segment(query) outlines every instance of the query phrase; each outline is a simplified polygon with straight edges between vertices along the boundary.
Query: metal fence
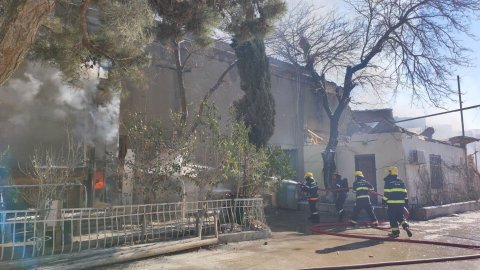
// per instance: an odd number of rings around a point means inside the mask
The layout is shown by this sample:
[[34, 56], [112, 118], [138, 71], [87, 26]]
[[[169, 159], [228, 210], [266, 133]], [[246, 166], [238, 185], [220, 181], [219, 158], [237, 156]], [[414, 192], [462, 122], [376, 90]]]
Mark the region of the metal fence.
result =
[[122, 206], [116, 206], [104, 209], [86, 208], [15, 211], [0, 211], [0, 261], [11, 260], [58, 254], [72, 253], [88, 249], [101, 248], [154, 242], [179, 240], [194, 237], [218, 237], [218, 234], [225, 234], [243, 231], [262, 230], [266, 228], [263, 207], [263, 202], [261, 198], [205, 201], [179, 203], [170, 203]]

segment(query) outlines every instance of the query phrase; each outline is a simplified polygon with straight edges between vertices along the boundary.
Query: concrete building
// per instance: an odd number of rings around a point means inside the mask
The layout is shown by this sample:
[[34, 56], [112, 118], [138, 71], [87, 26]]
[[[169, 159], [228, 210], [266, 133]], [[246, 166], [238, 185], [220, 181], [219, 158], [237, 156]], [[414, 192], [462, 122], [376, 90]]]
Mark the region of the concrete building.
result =
[[[340, 146], [337, 155], [337, 160], [339, 172], [347, 177], [352, 184], [355, 170], [362, 170], [366, 178], [375, 188], [379, 193], [383, 193], [384, 183], [383, 179], [387, 174], [387, 167], [396, 165], [399, 169], [399, 177], [405, 181], [409, 193], [410, 203], [418, 205], [436, 205], [470, 200], [478, 198], [479, 184], [479, 175], [465, 168], [465, 153], [463, 148], [443, 141], [436, 140], [411, 132], [389, 123], [381, 122], [370, 131], [366, 133], [354, 133], [349, 140]], [[372, 196], [373, 201], [377, 203], [381, 202], [381, 196]], [[353, 193], [349, 199], [354, 200]]]
[[[312, 90], [309, 77], [289, 64], [270, 58], [270, 65], [272, 89], [276, 110], [274, 135], [269, 139], [268, 145], [279, 147], [287, 153], [297, 173], [297, 179], [303, 179], [304, 171], [312, 171], [320, 183], [320, 177], [322, 170], [321, 152], [324, 148], [329, 131], [329, 120], [323, 109], [320, 95]], [[143, 112], [150, 117], [160, 119], [164, 123], [168, 124], [171, 111], [178, 111], [179, 106], [177, 74], [173, 69], [164, 67], [172, 66], [172, 61], [167, 50], [161, 44], [153, 44], [150, 49], [152, 57], [152, 65], [145, 71], [145, 79], [143, 84], [131, 85], [129, 97], [122, 103], [121, 110], [122, 118], [126, 119], [125, 115], [132, 111]], [[190, 57], [188, 70], [185, 74], [185, 84], [187, 91], [187, 97], [189, 116], [194, 115], [198, 108], [200, 101], [205, 94], [216, 82], [219, 77], [236, 58], [233, 51], [228, 44], [217, 42], [213, 48], [205, 49], [198, 51]], [[238, 75], [238, 71], [235, 66], [225, 77], [222, 85], [215, 91], [210, 100], [217, 108], [224, 125], [229, 117], [229, 110], [235, 101], [241, 98], [245, 94], [240, 88], [240, 79]], [[336, 101], [334, 83], [328, 85], [332, 101]], [[127, 134], [121, 129], [120, 134], [121, 139]], [[342, 134], [346, 128], [346, 124], [341, 124]], [[182, 52], [186, 58], [187, 51]], [[344, 118], [342, 123], [347, 123]]]

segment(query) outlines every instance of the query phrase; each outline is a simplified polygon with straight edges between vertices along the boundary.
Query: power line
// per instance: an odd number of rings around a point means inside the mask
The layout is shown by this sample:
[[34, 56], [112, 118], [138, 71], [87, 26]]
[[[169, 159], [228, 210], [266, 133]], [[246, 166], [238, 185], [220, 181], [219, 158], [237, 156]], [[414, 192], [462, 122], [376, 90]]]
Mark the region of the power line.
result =
[[429, 117], [441, 115], [455, 112], [462, 111], [463, 111], [480, 107], [480, 103], [479, 105], [476, 105], [459, 109], [449, 111], [438, 113], [422, 116], [413, 118], [405, 119], [397, 121], [393, 122], [395, 123], [398, 123], [403, 122], [415, 120]]

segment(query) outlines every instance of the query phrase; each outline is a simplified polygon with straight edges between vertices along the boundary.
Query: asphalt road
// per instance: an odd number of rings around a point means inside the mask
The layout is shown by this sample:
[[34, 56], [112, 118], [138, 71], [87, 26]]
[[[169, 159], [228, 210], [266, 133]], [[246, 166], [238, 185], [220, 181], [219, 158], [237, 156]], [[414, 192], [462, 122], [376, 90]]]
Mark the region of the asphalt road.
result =
[[[352, 239], [321, 235], [313, 235], [309, 233], [303, 213], [283, 211], [269, 213], [269, 224], [272, 224], [273, 237], [271, 239], [229, 244], [166, 256], [158, 257], [101, 268], [102, 269], [173, 269], [177, 270], [198, 269], [294, 269], [378, 262], [433, 258], [475, 254], [480, 253], [479, 251], [437, 246], [417, 244], [385, 242], [370, 240]], [[436, 219], [424, 222], [411, 222], [411, 227], [414, 234], [413, 238], [460, 243], [480, 244], [479, 226], [480, 222], [480, 212], [470, 212]], [[480, 260], [422, 264], [405, 266], [385, 267], [380, 269], [428, 269], [436, 270], [471, 269], [480, 269]], [[356, 228], [348, 232], [383, 235], [387, 232], [371, 229], [360, 229]], [[403, 231], [401, 237], [407, 238]]]

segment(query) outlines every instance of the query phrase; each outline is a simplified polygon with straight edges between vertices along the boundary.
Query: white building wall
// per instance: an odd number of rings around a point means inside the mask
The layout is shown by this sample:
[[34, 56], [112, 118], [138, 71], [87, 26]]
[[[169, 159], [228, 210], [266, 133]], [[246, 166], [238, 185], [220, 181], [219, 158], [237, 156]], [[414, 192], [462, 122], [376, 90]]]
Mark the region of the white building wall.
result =
[[[402, 145], [405, 157], [409, 157], [411, 151], [415, 150], [424, 152], [425, 160], [424, 164], [407, 161], [405, 166], [406, 170], [406, 181], [411, 203], [415, 203], [423, 205], [427, 204], [442, 204], [462, 200], [462, 195], [466, 192], [467, 186], [464, 178], [461, 173], [465, 171], [464, 158], [464, 150], [458, 147], [438, 142], [425, 141], [423, 137], [411, 135], [405, 135]], [[440, 155], [442, 162], [442, 170], [444, 177], [443, 184], [443, 188], [439, 189], [432, 189], [431, 184], [430, 155]]]
[[[378, 193], [383, 193], [384, 182], [383, 179], [387, 174], [386, 169], [390, 166], [395, 166], [399, 167], [399, 176], [404, 178], [406, 170], [402, 169], [405, 159], [404, 153], [401, 148], [403, 143], [401, 143], [403, 134], [399, 133], [383, 133], [381, 134], [354, 134], [349, 142], [338, 147], [337, 154], [337, 167], [340, 174], [348, 179], [350, 188], [352, 185], [354, 180], [355, 164], [355, 156], [371, 154], [375, 155], [375, 161], [377, 189]], [[354, 200], [354, 194], [349, 192], [348, 200]], [[382, 201], [380, 197], [378, 201]]]
[[[350, 141], [338, 147], [337, 154], [337, 165], [339, 173], [349, 179], [349, 186], [353, 185], [355, 166], [355, 155], [375, 155], [375, 160], [377, 191], [383, 194], [384, 183], [383, 179], [387, 174], [387, 167], [396, 165], [399, 169], [399, 176], [406, 184], [411, 204], [434, 205], [468, 200], [467, 195], [469, 187], [465, 176], [464, 153], [462, 148], [438, 142], [427, 141], [421, 136], [411, 135], [403, 133], [383, 133], [379, 134], [354, 134]], [[432, 189], [431, 182], [430, 155], [440, 155], [442, 161], [443, 187], [438, 189]], [[423, 151], [425, 159], [425, 163], [409, 162], [410, 154], [412, 150]], [[353, 193], [349, 193], [349, 200], [354, 200]]]
[[316, 181], [320, 188], [324, 189], [323, 172], [323, 161], [321, 153], [324, 151], [326, 146], [321, 144], [315, 145], [304, 145], [304, 164], [305, 172], [312, 172]]

